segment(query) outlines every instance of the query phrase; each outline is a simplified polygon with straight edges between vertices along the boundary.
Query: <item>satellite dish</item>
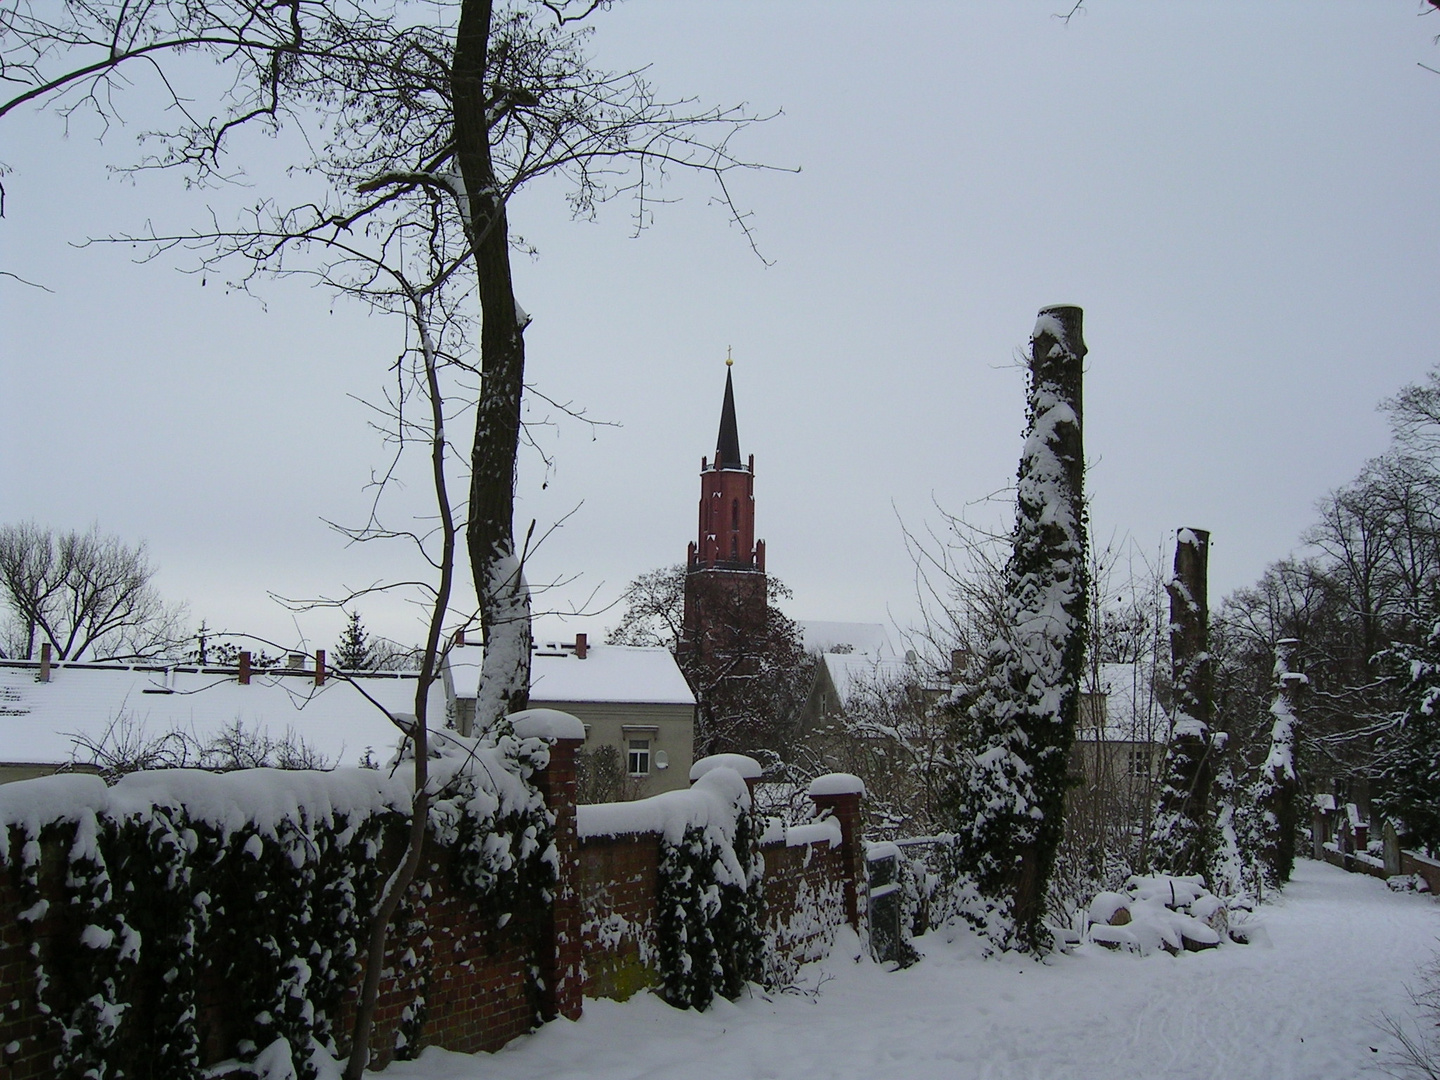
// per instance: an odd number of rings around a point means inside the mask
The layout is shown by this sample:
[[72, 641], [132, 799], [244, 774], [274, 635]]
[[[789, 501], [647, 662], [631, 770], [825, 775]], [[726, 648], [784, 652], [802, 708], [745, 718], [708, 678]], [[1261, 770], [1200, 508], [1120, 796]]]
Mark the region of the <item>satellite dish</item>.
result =
[[657, 750], [654, 756], [655, 767], [659, 770], [667, 769], [669, 764], [668, 753], [664, 750]]

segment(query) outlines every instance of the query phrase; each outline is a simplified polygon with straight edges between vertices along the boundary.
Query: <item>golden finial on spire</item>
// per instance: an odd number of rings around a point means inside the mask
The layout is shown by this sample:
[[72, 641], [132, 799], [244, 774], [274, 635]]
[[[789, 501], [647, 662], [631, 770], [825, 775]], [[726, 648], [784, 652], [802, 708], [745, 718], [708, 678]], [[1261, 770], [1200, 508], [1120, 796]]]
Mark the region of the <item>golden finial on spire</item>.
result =
[[731, 355], [731, 347], [727, 345], [727, 356], [726, 363], [727, 367], [733, 366], [733, 359]]

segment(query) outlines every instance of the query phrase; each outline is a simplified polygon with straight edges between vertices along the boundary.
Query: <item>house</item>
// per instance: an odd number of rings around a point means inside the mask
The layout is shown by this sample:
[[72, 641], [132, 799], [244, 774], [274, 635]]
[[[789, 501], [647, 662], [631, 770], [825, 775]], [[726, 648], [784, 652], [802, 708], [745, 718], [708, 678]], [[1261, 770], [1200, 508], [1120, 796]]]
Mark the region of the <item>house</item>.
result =
[[[96, 771], [146, 758], [158, 765], [217, 766], [247, 762], [268, 746], [271, 763], [313, 761], [324, 767], [388, 762], [401, 738], [387, 714], [414, 714], [418, 676], [416, 672], [335, 673], [322, 658], [291, 654], [283, 669], [263, 669], [159, 663], [144, 664], [0, 661], [0, 783], [68, 770]], [[662, 648], [588, 646], [583, 633], [573, 642], [540, 644], [533, 655], [531, 705], [572, 712], [586, 724], [587, 749], [613, 745], [628, 780], [626, 791], [639, 796], [687, 786], [692, 754], [695, 700], [670, 653]], [[427, 697], [427, 720], [433, 728], [452, 727], [469, 734], [482, 657], [480, 646], [458, 644], [450, 652]]]
[[1077, 771], [1092, 786], [1103, 785], [1129, 799], [1147, 799], [1163, 767], [1169, 723], [1144, 667], [1134, 664], [1102, 664], [1086, 679], [1088, 688], [1081, 695], [1078, 726], [1071, 759]]
[[883, 624], [800, 620], [798, 624], [806, 653], [819, 654], [813, 682], [796, 728], [807, 741], [813, 733], [829, 728], [834, 719], [854, 704], [857, 695], [873, 690], [910, 684], [921, 684], [939, 694], [937, 681], [922, 671], [913, 650], [901, 655]]
[[[325, 668], [322, 652], [318, 669], [314, 658], [292, 653], [282, 670], [158, 663], [108, 663], [28, 661], [0, 661], [0, 783], [67, 770], [102, 771], [106, 765], [148, 757], [160, 764], [198, 765], [228, 760], [241, 761], [268, 746], [272, 760], [313, 760], [328, 766], [387, 762], [399, 743], [399, 732], [385, 713], [414, 714], [417, 677], [414, 673], [368, 673], [341, 676]], [[446, 702], [438, 682], [427, 697], [428, 720], [435, 727], [445, 724]]]
[[[694, 740], [695, 698], [671, 653], [666, 648], [590, 644], [586, 634], [577, 634], [574, 642], [539, 642], [532, 653], [530, 706], [560, 709], [579, 718], [586, 725], [585, 753], [593, 755], [602, 748], [613, 747], [624, 770], [626, 793], [636, 798], [688, 787]], [[483, 654], [481, 645], [460, 642], [451, 648], [442, 669], [443, 685], [458, 731], [470, 734]]]

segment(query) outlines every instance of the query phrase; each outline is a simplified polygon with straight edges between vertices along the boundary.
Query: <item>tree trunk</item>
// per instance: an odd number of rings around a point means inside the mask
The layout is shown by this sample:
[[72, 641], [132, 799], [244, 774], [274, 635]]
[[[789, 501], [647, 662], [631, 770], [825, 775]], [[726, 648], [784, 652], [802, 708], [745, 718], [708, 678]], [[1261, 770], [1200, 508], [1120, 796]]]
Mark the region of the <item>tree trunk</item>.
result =
[[505, 201], [492, 164], [486, 75], [493, 9], [492, 0], [463, 0], [451, 75], [456, 153], [469, 211], [469, 230], [477, 274], [481, 308], [481, 382], [471, 460], [467, 545], [479, 604], [485, 650], [475, 715], [476, 731], [486, 730], [507, 713], [521, 710], [527, 705], [531, 646], [529, 593], [514, 543], [513, 517], [524, 371], [524, 319], [513, 295]]
[[365, 975], [357, 1006], [350, 1053], [344, 1074], [345, 1080], [361, 1080], [369, 1059], [370, 1043], [390, 926], [402, 899], [419, 869], [429, 822], [429, 777], [428, 704], [431, 686], [438, 676], [443, 653], [442, 636], [453, 587], [457, 531], [451, 513], [445, 471], [447, 441], [443, 426], [444, 400], [438, 378], [438, 359], [428, 330], [426, 306], [412, 292], [413, 316], [424, 354], [426, 377], [425, 388], [431, 412], [431, 471], [442, 536], [440, 578], [431, 611], [421, 669], [414, 696], [414, 717], [408, 733], [414, 758], [413, 770], [414, 788], [406, 850], [400, 865], [388, 880], [371, 920], [365, 963]]

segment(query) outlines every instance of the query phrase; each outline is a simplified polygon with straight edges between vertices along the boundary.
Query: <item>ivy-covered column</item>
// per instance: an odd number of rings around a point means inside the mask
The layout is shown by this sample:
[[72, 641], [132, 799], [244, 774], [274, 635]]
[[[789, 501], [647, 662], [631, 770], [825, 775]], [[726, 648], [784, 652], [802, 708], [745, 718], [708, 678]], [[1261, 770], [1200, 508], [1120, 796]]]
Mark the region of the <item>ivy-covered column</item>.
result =
[[543, 987], [542, 1016], [547, 1021], [559, 1016], [578, 1021], [583, 1009], [581, 970], [581, 911], [579, 891], [579, 846], [576, 825], [576, 753], [585, 741], [584, 725], [575, 717], [555, 710], [535, 709], [511, 716], [517, 735], [543, 736], [550, 744], [549, 766], [532, 777], [554, 818], [553, 835], [557, 874], [549, 916], [542, 932], [538, 959]]
[[1167, 586], [1170, 598], [1170, 638], [1174, 703], [1170, 742], [1150, 840], [1149, 865], [1158, 872], [1211, 877], [1217, 841], [1210, 799], [1214, 772], [1212, 756], [1213, 686], [1211, 657], [1208, 646], [1208, 531], [1183, 527], [1177, 531], [1174, 574]]
[[1300, 644], [1296, 639], [1282, 639], [1276, 643], [1274, 672], [1277, 692], [1269, 711], [1273, 718], [1270, 749], [1254, 791], [1254, 799], [1260, 811], [1260, 857], [1272, 884], [1283, 885], [1290, 880], [1296, 853], [1295, 839], [1299, 824], [1296, 757], [1297, 745], [1297, 701], [1300, 689], [1309, 683], [1304, 674], [1292, 670], [1295, 649]]
[[1069, 784], [1069, 760], [1077, 723], [1088, 624], [1083, 429], [1083, 311], [1075, 306], [1042, 308], [1031, 336], [1027, 425], [1018, 472], [1012, 553], [1005, 569], [1002, 632], [988, 650], [985, 674], [968, 703], [968, 717], [956, 729], [965, 762], [948, 802], [959, 854], [982, 899], [970, 918], [999, 946], [1041, 952], [1050, 942], [1042, 920], [1047, 885], [1063, 833], [1064, 796]]

